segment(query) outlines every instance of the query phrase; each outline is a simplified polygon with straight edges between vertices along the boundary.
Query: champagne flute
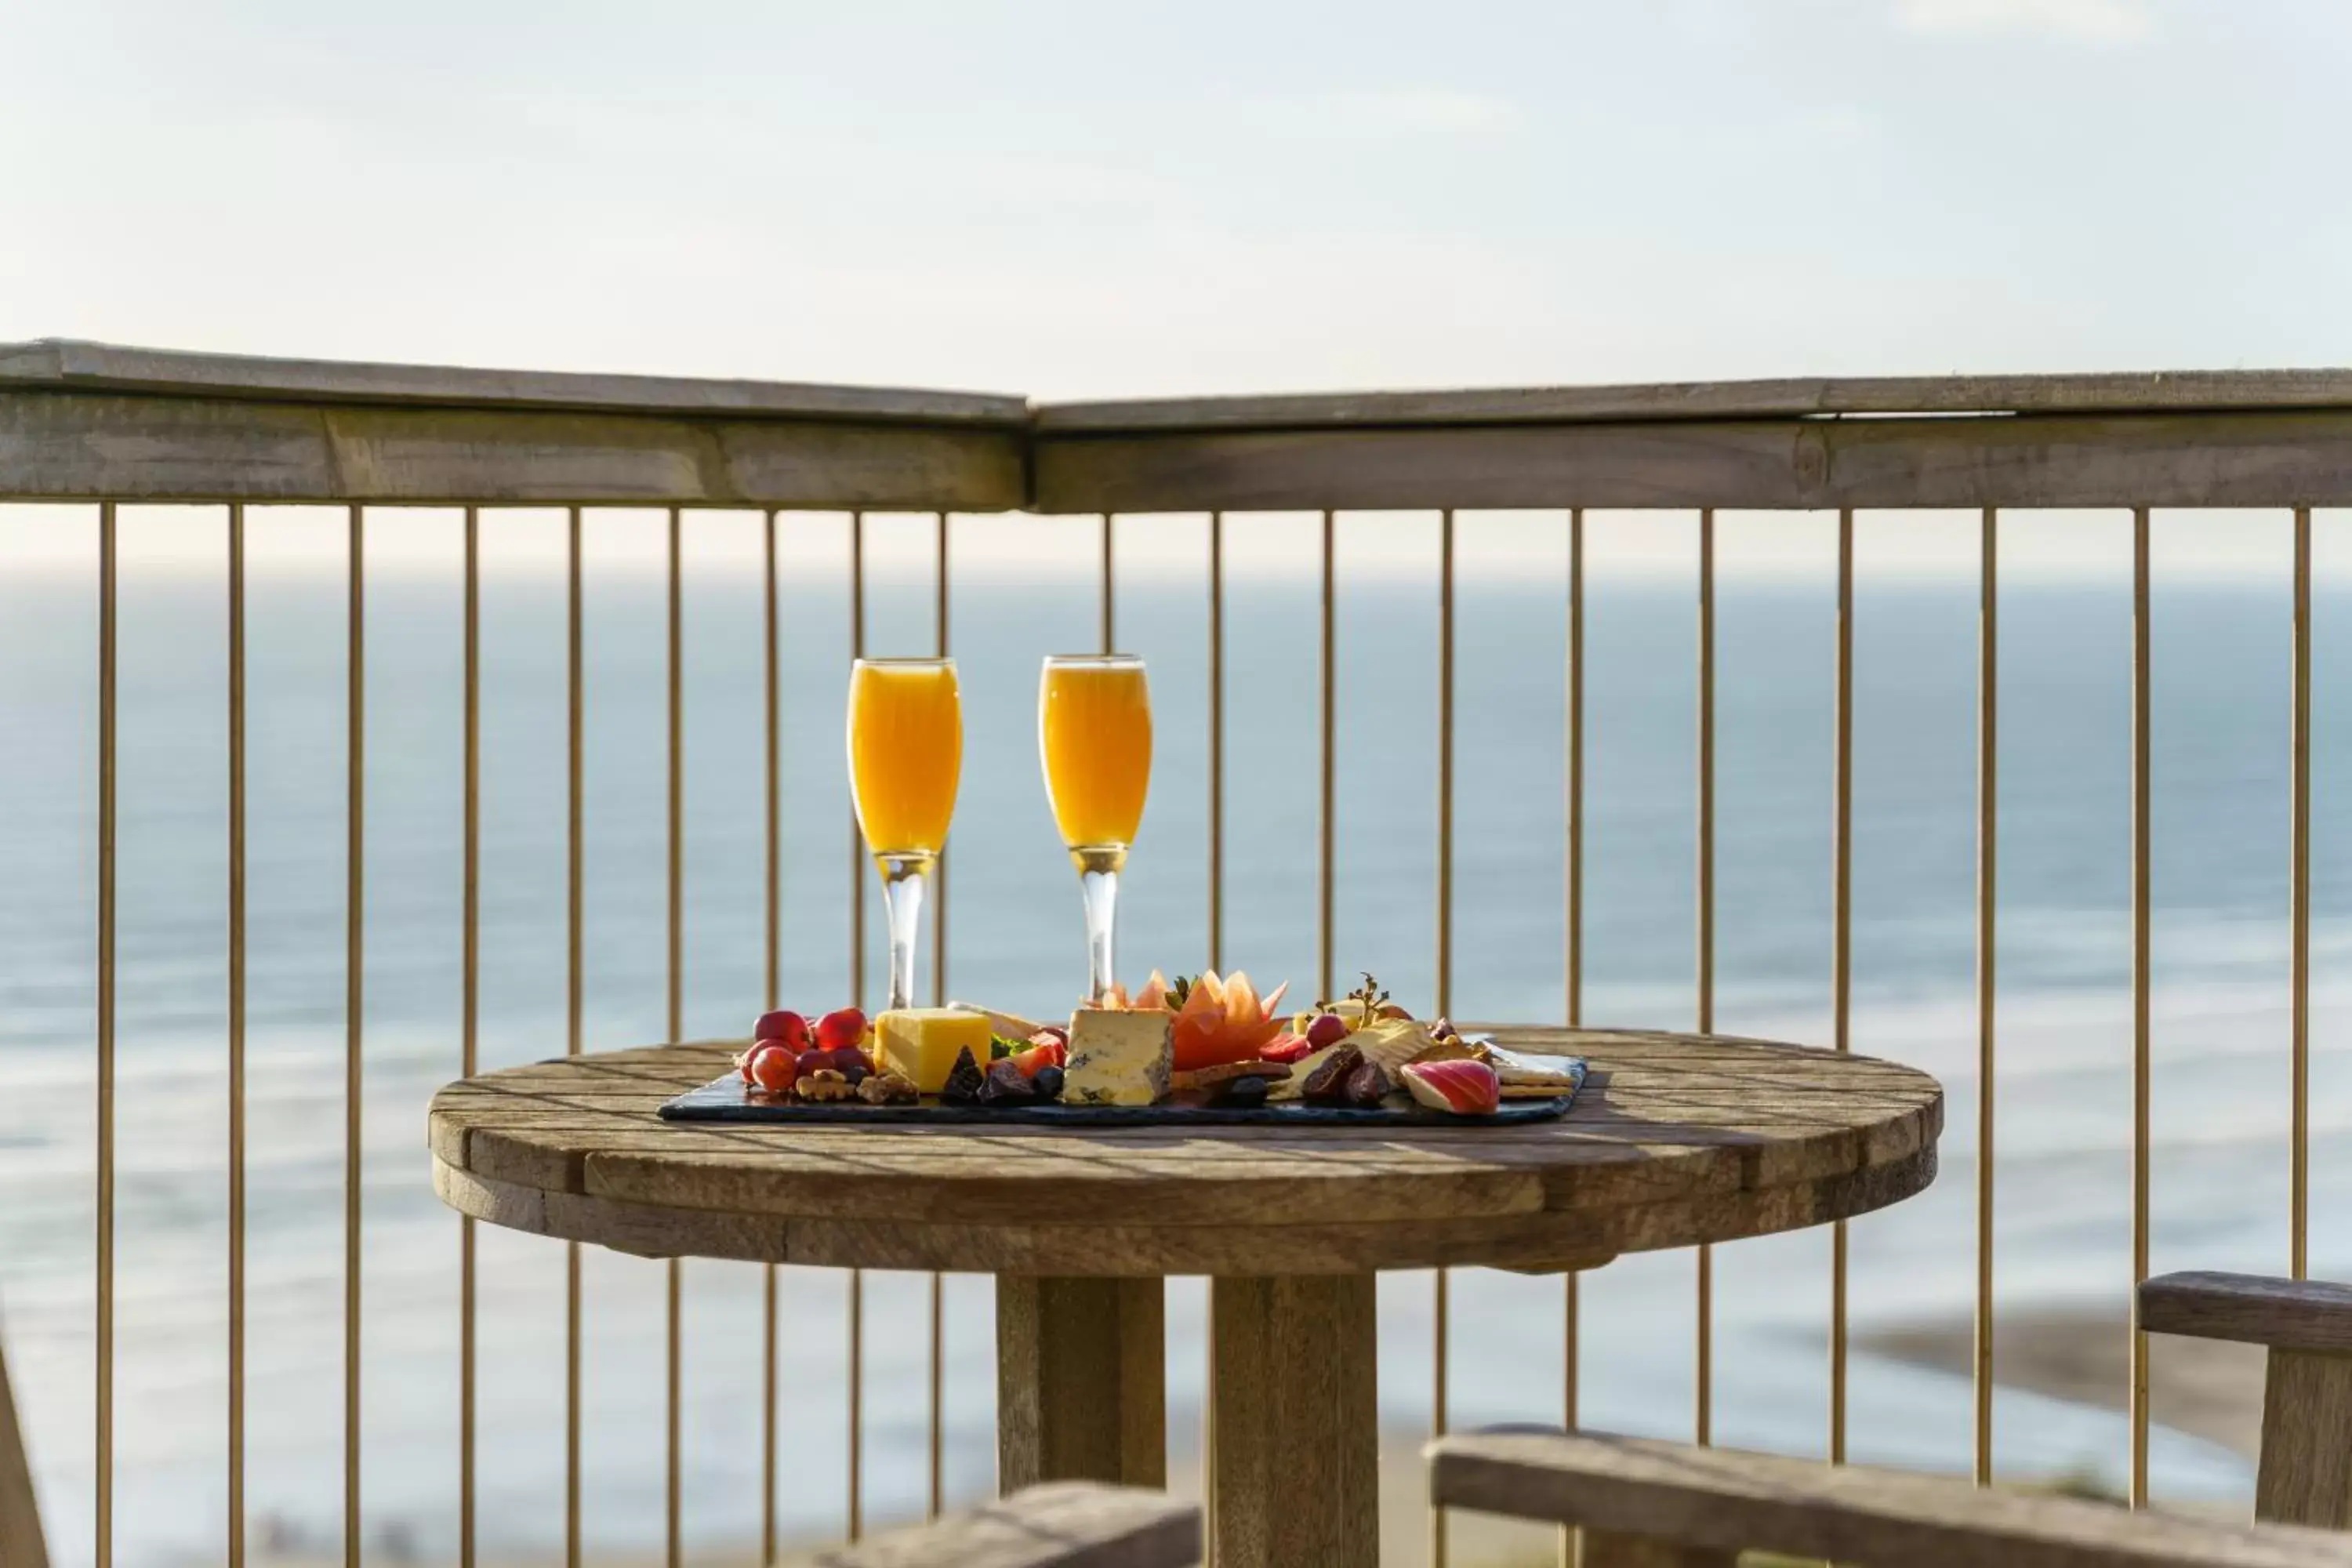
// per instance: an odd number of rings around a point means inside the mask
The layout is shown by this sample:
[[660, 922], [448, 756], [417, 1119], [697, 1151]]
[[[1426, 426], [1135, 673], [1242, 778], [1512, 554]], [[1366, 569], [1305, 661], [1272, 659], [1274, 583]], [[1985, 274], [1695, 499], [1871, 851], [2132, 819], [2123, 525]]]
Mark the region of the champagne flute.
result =
[[915, 952], [924, 896], [945, 841], [958, 791], [962, 749], [960, 689], [952, 658], [860, 658], [853, 664], [848, 703], [847, 751], [854, 805], [862, 833], [882, 878], [889, 932], [888, 1008], [906, 1008], [913, 1004]]
[[1097, 1005], [1108, 999], [1116, 983], [1114, 939], [1118, 881], [1142, 816], [1150, 773], [1152, 730], [1144, 662], [1133, 655], [1051, 656], [1044, 661], [1039, 700], [1040, 749], [1045, 780], [1057, 826], [1081, 879], [1089, 963], [1088, 999]]

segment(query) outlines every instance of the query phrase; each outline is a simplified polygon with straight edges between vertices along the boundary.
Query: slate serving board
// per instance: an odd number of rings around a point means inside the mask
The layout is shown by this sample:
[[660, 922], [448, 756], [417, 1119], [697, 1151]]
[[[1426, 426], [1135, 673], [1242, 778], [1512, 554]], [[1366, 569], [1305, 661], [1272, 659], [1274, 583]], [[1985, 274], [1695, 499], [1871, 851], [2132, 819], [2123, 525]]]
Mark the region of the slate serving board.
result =
[[[1559, 1118], [1571, 1109], [1577, 1091], [1542, 1100], [1505, 1100], [1497, 1113], [1474, 1117], [1440, 1112], [1423, 1107], [1360, 1109], [1286, 1103], [1252, 1108], [1198, 1106], [1172, 1102], [1145, 1107], [1075, 1106], [1054, 1103], [995, 1108], [955, 1106], [929, 1100], [912, 1105], [875, 1106], [862, 1102], [785, 1100], [751, 1089], [734, 1072], [663, 1103], [658, 1113], [664, 1121], [776, 1124], [845, 1123], [944, 1126], [1020, 1125], [1074, 1128], [1158, 1126], [1486, 1126], [1543, 1121]], [[1584, 1083], [1584, 1063], [1572, 1058], [1578, 1089]]]

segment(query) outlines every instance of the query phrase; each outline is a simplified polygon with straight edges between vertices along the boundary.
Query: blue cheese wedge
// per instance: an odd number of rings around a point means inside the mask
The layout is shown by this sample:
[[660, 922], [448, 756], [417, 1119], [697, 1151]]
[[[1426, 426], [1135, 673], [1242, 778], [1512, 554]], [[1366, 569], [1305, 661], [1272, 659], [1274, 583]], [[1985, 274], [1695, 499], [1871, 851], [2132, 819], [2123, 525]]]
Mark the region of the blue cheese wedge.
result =
[[1171, 1087], [1173, 1015], [1164, 1010], [1126, 1010], [1081, 1007], [1073, 1014], [1062, 1099], [1066, 1105], [1148, 1106], [1168, 1096]]

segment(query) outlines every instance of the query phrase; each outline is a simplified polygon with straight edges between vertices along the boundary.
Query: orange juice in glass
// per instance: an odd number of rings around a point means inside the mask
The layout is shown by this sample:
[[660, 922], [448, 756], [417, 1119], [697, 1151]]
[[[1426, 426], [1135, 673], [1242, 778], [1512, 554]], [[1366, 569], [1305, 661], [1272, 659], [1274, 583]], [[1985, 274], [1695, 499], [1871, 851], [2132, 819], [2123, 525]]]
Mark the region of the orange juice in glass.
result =
[[1089, 998], [1102, 1000], [1115, 983], [1114, 937], [1117, 884], [1141, 819], [1150, 781], [1152, 735], [1149, 690], [1142, 659], [1129, 655], [1050, 656], [1043, 666], [1039, 707], [1041, 762], [1055, 822], [1081, 878], [1089, 960]]
[[915, 948], [924, 892], [944, 846], [959, 788], [962, 744], [960, 690], [951, 658], [861, 658], [853, 665], [848, 702], [847, 753], [854, 804], [862, 834], [882, 876], [889, 931], [889, 1008], [912, 1005]]

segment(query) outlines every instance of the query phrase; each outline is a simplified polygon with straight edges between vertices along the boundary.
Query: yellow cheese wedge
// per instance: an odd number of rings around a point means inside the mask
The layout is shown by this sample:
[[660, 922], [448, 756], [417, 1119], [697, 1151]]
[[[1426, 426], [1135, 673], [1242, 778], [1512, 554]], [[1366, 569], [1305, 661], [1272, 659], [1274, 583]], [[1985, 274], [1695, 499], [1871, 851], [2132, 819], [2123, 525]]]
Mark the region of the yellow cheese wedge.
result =
[[914, 1082], [919, 1093], [938, 1094], [962, 1049], [971, 1049], [975, 1062], [985, 1071], [990, 1058], [992, 1029], [987, 1015], [968, 1009], [948, 1007], [891, 1010], [881, 1013], [876, 1022], [877, 1066], [897, 1070]]

